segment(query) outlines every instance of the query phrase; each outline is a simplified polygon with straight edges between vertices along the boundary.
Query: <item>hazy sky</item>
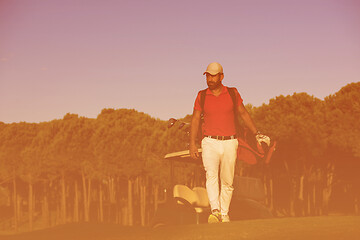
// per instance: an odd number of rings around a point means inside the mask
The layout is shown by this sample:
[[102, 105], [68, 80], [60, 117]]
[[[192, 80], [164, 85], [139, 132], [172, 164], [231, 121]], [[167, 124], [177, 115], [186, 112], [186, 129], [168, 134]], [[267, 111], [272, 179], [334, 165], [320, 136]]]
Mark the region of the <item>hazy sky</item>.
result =
[[38, 122], [61, 118], [68, 112], [94, 118], [105, 108], [132, 108], [164, 120], [173, 117], [182, 117], [192, 113], [194, 100], [198, 91], [207, 87], [203, 73], [208, 63], [218, 61], [223, 65], [225, 76], [223, 84], [237, 87], [246, 104], [260, 105], [279, 95], [288, 95], [297, 92], [305, 92], [321, 99], [336, 92], [348, 83], [360, 81], [360, 0], [277, 0], [191, 1], [185, 0], [109, 1], [105, 0], [89, 1], [63, 0], [0, 0], [0, 121], [8, 123], [21, 121]]

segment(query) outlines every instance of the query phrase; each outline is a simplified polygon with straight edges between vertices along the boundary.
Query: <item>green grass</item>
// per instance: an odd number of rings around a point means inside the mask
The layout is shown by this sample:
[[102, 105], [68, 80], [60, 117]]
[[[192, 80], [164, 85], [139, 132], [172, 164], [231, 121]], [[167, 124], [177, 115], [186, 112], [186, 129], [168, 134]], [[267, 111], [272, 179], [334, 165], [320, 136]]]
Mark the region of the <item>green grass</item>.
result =
[[351, 239], [356, 240], [360, 239], [360, 216], [329, 216], [327, 217], [282, 218], [274, 219], [239, 221], [227, 223], [211, 224], [189, 225], [159, 227], [155, 229], [138, 227], [122, 227], [118, 225], [110, 224], [93, 224], [89, 223], [77, 224], [68, 224], [49, 229], [14, 235], [2, 236], [0, 234], [0, 239], [19, 240], [41, 240], [45, 239], [54, 240], [118, 240], [122, 239], [151, 240], [185, 240], [194, 239], [198, 240], [209, 239], [236, 240], [248, 239], [257, 240], [288, 240], [292, 239], [311, 240], [332, 240]]

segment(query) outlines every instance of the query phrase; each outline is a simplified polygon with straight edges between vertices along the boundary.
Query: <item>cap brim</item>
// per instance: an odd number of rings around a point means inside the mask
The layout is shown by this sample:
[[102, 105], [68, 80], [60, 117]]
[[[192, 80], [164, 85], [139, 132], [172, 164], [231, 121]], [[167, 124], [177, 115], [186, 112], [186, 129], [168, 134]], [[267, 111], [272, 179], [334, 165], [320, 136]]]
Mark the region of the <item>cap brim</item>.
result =
[[222, 72], [214, 72], [206, 71], [202, 74], [205, 75], [207, 73], [209, 73], [211, 75], [216, 75]]

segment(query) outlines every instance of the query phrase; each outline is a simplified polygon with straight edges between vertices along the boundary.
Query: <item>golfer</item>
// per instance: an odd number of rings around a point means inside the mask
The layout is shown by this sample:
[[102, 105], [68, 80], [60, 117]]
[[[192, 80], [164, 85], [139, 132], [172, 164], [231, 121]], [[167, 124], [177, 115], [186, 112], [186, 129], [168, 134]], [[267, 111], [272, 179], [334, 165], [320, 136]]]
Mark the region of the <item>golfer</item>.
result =
[[[199, 157], [198, 149], [196, 145], [196, 139], [198, 131], [200, 127], [201, 114], [203, 114], [203, 138], [201, 142], [203, 163], [206, 173], [206, 187], [211, 209], [211, 213], [208, 219], [208, 223], [225, 222], [231, 221], [228, 214], [233, 191], [233, 182], [235, 166], [237, 155], [238, 142], [236, 134], [235, 114], [244, 121], [247, 128], [253, 133], [255, 137], [258, 132], [249, 114], [245, 108], [241, 96], [235, 88], [230, 89], [222, 84], [224, 77], [223, 68], [219, 63], [213, 62], [207, 66], [207, 68], [203, 75], [206, 75], [206, 80], [208, 88], [202, 91], [206, 91], [205, 99], [202, 109], [201, 98], [201, 90], [198, 94], [195, 101], [190, 133], [190, 156], [195, 159]], [[229, 93], [230, 90], [235, 92], [235, 100], [236, 107], [234, 107], [233, 99]], [[220, 174], [220, 190], [219, 187], [219, 172]], [[267, 137], [259, 134], [260, 137]]]

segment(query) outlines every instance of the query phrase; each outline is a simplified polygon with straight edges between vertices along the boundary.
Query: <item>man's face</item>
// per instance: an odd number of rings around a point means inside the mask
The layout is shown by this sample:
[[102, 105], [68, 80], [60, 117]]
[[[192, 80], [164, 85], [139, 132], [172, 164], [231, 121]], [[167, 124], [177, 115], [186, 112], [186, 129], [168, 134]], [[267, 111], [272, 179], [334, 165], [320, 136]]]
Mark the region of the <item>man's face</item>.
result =
[[210, 90], [213, 90], [219, 88], [221, 86], [221, 82], [223, 78], [223, 74], [219, 73], [215, 75], [212, 75], [208, 73], [206, 73], [206, 76], [207, 84]]

